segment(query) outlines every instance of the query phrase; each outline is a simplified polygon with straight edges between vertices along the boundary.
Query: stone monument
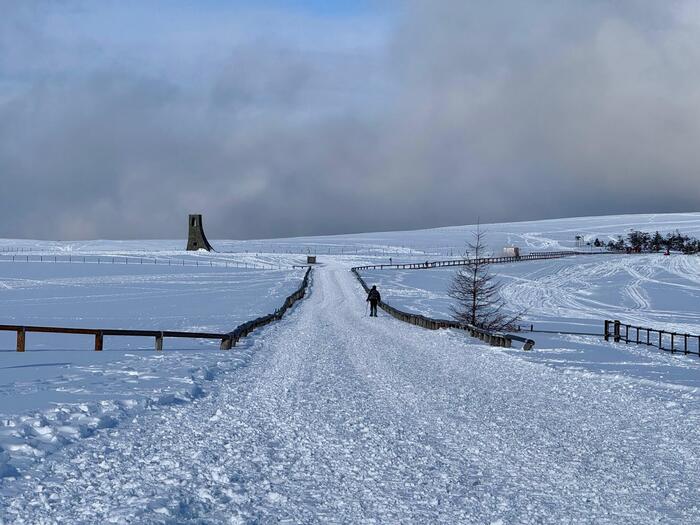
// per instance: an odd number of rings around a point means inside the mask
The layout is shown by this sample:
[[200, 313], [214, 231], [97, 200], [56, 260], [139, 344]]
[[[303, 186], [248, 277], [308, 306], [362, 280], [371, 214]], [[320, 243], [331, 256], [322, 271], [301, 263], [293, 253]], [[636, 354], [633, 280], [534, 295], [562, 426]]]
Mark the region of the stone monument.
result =
[[195, 251], [199, 250], [214, 251], [208, 240], [204, 232], [202, 222], [202, 214], [190, 214], [188, 223], [189, 231], [188, 236], [187, 251]]

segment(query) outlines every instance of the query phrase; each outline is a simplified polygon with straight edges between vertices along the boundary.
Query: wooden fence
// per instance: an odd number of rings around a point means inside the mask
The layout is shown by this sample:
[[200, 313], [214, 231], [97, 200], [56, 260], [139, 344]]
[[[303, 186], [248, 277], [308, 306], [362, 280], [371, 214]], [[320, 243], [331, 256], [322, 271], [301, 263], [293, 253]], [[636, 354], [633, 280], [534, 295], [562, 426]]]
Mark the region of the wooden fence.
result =
[[308, 267], [300, 287], [293, 293], [286, 298], [282, 306], [273, 313], [247, 322], [240, 325], [230, 332], [226, 333], [194, 332], [148, 330], [67, 328], [63, 327], [9, 325], [0, 325], [0, 331], [16, 331], [16, 352], [24, 352], [26, 347], [26, 334], [31, 332], [42, 333], [73, 334], [90, 335], [94, 337], [94, 351], [103, 351], [104, 336], [137, 337], [155, 337], [155, 350], [159, 351], [163, 350], [163, 338], [182, 338], [220, 340], [220, 349], [225, 350], [231, 349], [241, 339], [257, 329], [281, 318], [292, 305], [305, 296], [309, 283], [311, 268]]
[[537, 260], [556, 259], [570, 256], [608, 253], [610, 252], [591, 252], [569, 251], [560, 251], [556, 252], [534, 252], [529, 254], [517, 256], [489, 257], [474, 259], [465, 258], [465, 259], [442, 260], [438, 261], [427, 261], [423, 263], [408, 263], [390, 264], [368, 265], [355, 267], [356, 270], [385, 269], [425, 269], [445, 267], [465, 266], [474, 262], [478, 262], [482, 264], [497, 264]]
[[[486, 330], [472, 325], [450, 320], [436, 319], [413, 313], [405, 312], [387, 304], [381, 300], [379, 307], [393, 317], [404, 322], [432, 330], [451, 328], [467, 331], [470, 335], [488, 343], [492, 346], [496, 346], [510, 348], [513, 341], [518, 341], [523, 343], [523, 350], [530, 350], [534, 347], [535, 341], [515, 335]], [[360, 275], [357, 268], [350, 269], [365, 291], [369, 293], [369, 288], [364, 280]]]
[[309, 284], [312, 268], [308, 267], [301, 285], [296, 291], [286, 298], [281, 308], [280, 308], [273, 313], [242, 324], [228, 334], [229, 338], [222, 340], [221, 349], [229, 349], [236, 344], [239, 339], [246, 336], [251, 332], [274, 321], [281, 319], [288, 309], [305, 296]]
[[429, 261], [422, 263], [409, 263], [389, 264], [369, 265], [354, 267], [355, 270], [394, 269], [425, 269], [445, 267], [465, 266], [474, 262], [478, 262], [481, 264], [497, 264], [537, 260], [556, 259], [570, 256], [608, 253], [610, 252], [590, 252], [568, 251], [561, 251], [557, 252], [536, 252], [525, 255], [517, 256], [489, 257], [474, 259], [457, 259], [451, 260]]
[[695, 335], [668, 331], [622, 323], [618, 320], [604, 320], [604, 337], [607, 342], [612, 338], [614, 342], [619, 342], [632, 343], [656, 347], [664, 351], [675, 353], [692, 354], [700, 356], [700, 335]]

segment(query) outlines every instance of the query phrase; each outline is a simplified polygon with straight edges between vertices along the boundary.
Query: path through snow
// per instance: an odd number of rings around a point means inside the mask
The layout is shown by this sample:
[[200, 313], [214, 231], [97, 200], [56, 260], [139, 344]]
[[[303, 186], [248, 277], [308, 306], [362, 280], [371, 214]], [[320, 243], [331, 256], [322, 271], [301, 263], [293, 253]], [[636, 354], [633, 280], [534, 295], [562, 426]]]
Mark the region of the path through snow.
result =
[[700, 519], [700, 430], [697, 392], [690, 389], [671, 389], [627, 379], [563, 372], [467, 341], [463, 334], [427, 331], [384, 316], [367, 319], [361, 290], [346, 268], [333, 265], [316, 269], [311, 295], [282, 321], [259, 334], [249, 365], [223, 376], [209, 396], [190, 404], [154, 410], [51, 456], [28, 473], [31, 478], [0, 483], [0, 523], [189, 523], [268, 522], [469, 523], [652, 522], [697, 523]]

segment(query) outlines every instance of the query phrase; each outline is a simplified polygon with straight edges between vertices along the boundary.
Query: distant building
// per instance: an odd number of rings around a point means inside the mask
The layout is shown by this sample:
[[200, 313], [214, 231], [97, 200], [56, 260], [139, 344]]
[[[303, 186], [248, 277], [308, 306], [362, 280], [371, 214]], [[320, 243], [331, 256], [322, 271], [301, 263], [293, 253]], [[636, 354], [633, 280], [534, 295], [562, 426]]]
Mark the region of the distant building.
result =
[[507, 257], [520, 257], [520, 252], [519, 247], [515, 246], [510, 246], [508, 247], [504, 247], [503, 251], [503, 255]]

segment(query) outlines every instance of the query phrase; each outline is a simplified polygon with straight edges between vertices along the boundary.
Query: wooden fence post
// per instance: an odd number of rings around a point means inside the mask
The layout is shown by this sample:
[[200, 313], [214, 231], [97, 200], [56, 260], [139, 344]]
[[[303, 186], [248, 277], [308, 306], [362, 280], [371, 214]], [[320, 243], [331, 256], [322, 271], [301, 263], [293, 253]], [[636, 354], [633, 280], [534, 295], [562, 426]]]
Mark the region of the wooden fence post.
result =
[[103, 333], [98, 331], [95, 335], [95, 339], [94, 350], [97, 351], [102, 351], [103, 349]]
[[614, 324], [614, 342], [619, 342], [620, 340], [620, 321], [615, 319]]
[[19, 352], [24, 352], [25, 350], [26, 333], [24, 328], [20, 328], [17, 330], [16, 351]]
[[[609, 320], [605, 320], [604, 323], [604, 337], [605, 341], [609, 341], [609, 325], [610, 321]], [[532, 324], [531, 326], [531, 332], [532, 330]]]
[[163, 349], [163, 334], [161, 331], [160, 335], [155, 336], [155, 350], [158, 351], [162, 351]]

